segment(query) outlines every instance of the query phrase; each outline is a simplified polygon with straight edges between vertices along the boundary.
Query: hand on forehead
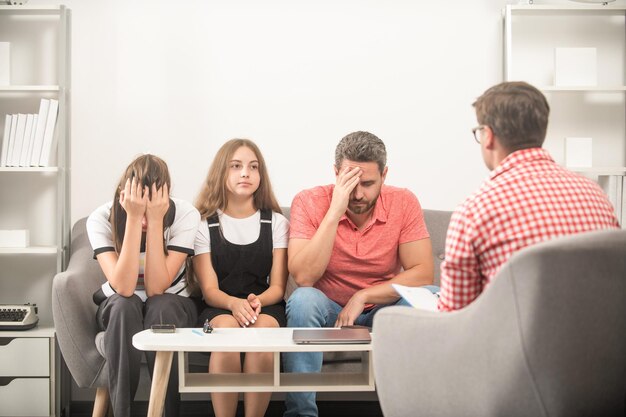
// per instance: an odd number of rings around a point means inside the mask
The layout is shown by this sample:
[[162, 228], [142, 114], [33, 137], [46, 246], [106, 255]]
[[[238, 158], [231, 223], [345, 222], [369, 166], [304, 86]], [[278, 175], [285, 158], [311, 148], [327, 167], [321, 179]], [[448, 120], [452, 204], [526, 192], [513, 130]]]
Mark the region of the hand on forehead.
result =
[[374, 175], [379, 172], [379, 168], [377, 163], [372, 161], [365, 162], [361, 162], [348, 160], [343, 160], [339, 172], [343, 171], [347, 168], [352, 169], [359, 168], [363, 174], [370, 175]]

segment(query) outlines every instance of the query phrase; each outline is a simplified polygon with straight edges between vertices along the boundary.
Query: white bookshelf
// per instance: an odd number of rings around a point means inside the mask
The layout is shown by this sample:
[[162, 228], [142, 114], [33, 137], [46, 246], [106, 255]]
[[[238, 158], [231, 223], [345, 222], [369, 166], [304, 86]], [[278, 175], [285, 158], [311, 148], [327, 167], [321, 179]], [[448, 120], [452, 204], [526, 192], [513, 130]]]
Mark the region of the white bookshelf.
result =
[[[581, 4], [572, 3], [551, 5], [541, 4], [507, 5], [503, 11], [504, 23], [504, 81], [528, 81], [545, 93], [551, 108], [551, 115], [544, 147], [551, 153], [557, 163], [565, 165], [565, 138], [572, 137], [593, 138], [591, 167], [569, 168], [597, 180], [609, 195], [624, 228], [626, 224], [625, 196], [622, 191], [626, 169], [626, 5]], [[586, 86], [557, 86], [556, 48], [595, 48], [595, 84]]]
[[[0, 254], [22, 254], [43, 255], [58, 254], [58, 248], [54, 246], [30, 246], [25, 248], [15, 247], [4, 247], [0, 248]], [[0, 333], [0, 337], [4, 335], [4, 333]]]
[[549, 12], [560, 13], [567, 11], [576, 13], [595, 12], [600, 12], [623, 11], [626, 7], [619, 5], [615, 5], [609, 4], [605, 5], [597, 4], [584, 4], [581, 3], [577, 4], [528, 4], [510, 5], [506, 7], [517, 14], [523, 14], [536, 15], [537, 12]]
[[0, 86], [0, 92], [56, 92], [60, 91], [60, 87], [56, 85], [12, 85], [10, 86]]
[[22, 15], [38, 15], [36, 16], [51, 15], [56, 16], [69, 11], [65, 6], [49, 5], [15, 5], [13, 6], [1, 6], [0, 13], [10, 14], [15, 16]]
[[536, 87], [545, 92], [596, 92], [617, 93], [626, 92], [626, 86], [616, 86], [594, 87], [570, 87], [548, 86], [538, 86]]
[[621, 176], [626, 175], [626, 167], [590, 167], [588, 168], [571, 168], [572, 171], [577, 172], [583, 174], [589, 174], [601, 176], [610, 176], [612, 175], [617, 176]]
[[45, 172], [56, 173], [59, 171], [59, 167], [0, 167], [0, 172], [12, 172], [29, 173], [27, 172], [36, 173]]
[[[3, 197], [0, 207], [0, 230], [25, 229], [29, 231], [31, 245], [24, 248], [0, 247], [0, 304], [37, 304], [39, 323], [35, 328], [23, 331], [0, 331], [0, 379], [10, 382], [0, 386], [0, 417], [20, 415], [43, 416], [59, 416], [59, 369], [61, 361], [56, 346], [51, 304], [51, 288], [54, 275], [65, 269], [68, 258], [70, 222], [70, 103], [71, 72], [70, 67], [71, 12], [64, 6], [27, 6], [0, 6], [0, 41], [10, 42], [11, 79], [9, 85], [0, 85], [0, 135], [4, 134], [5, 114], [37, 114], [41, 98], [52, 98], [58, 100], [59, 106], [56, 128], [56, 161], [51, 167], [0, 167], [0, 193]], [[30, 356], [48, 357], [48, 366], [34, 371], [29, 361], [20, 359], [24, 350], [36, 352]]]

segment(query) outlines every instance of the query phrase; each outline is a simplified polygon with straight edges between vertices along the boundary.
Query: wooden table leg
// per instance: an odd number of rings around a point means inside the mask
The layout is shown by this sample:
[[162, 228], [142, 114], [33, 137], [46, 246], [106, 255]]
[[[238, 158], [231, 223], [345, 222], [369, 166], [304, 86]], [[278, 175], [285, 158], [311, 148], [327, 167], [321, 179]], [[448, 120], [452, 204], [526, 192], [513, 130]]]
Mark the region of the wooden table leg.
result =
[[156, 356], [154, 369], [152, 377], [152, 381], [148, 411], [148, 417], [161, 417], [163, 413], [165, 397], [170, 373], [173, 355], [173, 351], [157, 351]]
[[92, 417], [105, 417], [107, 413], [107, 410], [111, 408], [109, 405], [110, 399], [108, 389], [107, 387], [98, 387], [96, 393], [92, 415]]

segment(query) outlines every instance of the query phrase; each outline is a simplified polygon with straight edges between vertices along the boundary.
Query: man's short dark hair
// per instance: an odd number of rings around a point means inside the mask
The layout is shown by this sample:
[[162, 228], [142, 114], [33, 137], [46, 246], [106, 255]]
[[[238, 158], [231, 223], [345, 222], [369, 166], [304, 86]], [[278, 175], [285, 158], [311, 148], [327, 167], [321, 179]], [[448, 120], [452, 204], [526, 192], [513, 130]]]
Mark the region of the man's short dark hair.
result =
[[482, 125], [489, 126], [502, 145], [509, 151], [514, 151], [529, 148], [542, 146], [546, 135], [550, 108], [544, 95], [536, 88], [525, 82], [504, 82], [490, 88], [472, 104], [475, 108], [478, 122]]
[[342, 138], [336, 148], [335, 155], [335, 165], [338, 170], [345, 159], [357, 162], [376, 162], [382, 174], [386, 165], [387, 154], [385, 146], [381, 139], [371, 133], [363, 131], [358, 131], [349, 134]]

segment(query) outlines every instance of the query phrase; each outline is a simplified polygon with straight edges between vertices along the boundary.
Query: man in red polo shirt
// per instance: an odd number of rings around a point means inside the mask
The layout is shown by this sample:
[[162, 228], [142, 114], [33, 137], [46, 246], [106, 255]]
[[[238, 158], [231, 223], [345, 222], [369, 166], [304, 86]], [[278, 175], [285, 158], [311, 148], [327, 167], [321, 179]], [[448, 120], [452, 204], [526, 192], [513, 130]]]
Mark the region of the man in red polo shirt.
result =
[[[431, 245], [419, 201], [409, 190], [383, 185], [387, 174], [385, 145], [379, 138], [369, 132], [354, 132], [343, 138], [335, 150], [335, 164], [336, 184], [317, 187], [300, 192], [293, 200], [290, 215], [289, 270], [299, 287], [290, 297], [287, 304], [288, 327], [330, 327], [356, 324], [371, 326], [374, 315], [381, 307], [403, 304], [391, 283], [413, 286], [425, 286], [433, 283], [433, 262]], [[287, 372], [320, 372], [322, 364], [322, 353], [284, 353], [284, 364]], [[287, 393], [285, 416], [318, 416], [314, 393]]]
[[439, 311], [451, 311], [461, 309], [478, 297], [490, 283], [500, 269], [514, 253], [528, 246], [557, 237], [596, 230], [620, 228], [609, 200], [597, 184], [558, 165], [542, 147], [546, 135], [549, 112], [549, 106], [543, 94], [533, 86], [523, 82], [505, 82], [488, 89], [474, 104], [479, 125], [473, 129], [475, 139], [480, 145], [483, 158], [491, 173], [486, 182], [454, 212], [447, 232], [445, 258], [441, 270], [441, 296], [438, 302]]

